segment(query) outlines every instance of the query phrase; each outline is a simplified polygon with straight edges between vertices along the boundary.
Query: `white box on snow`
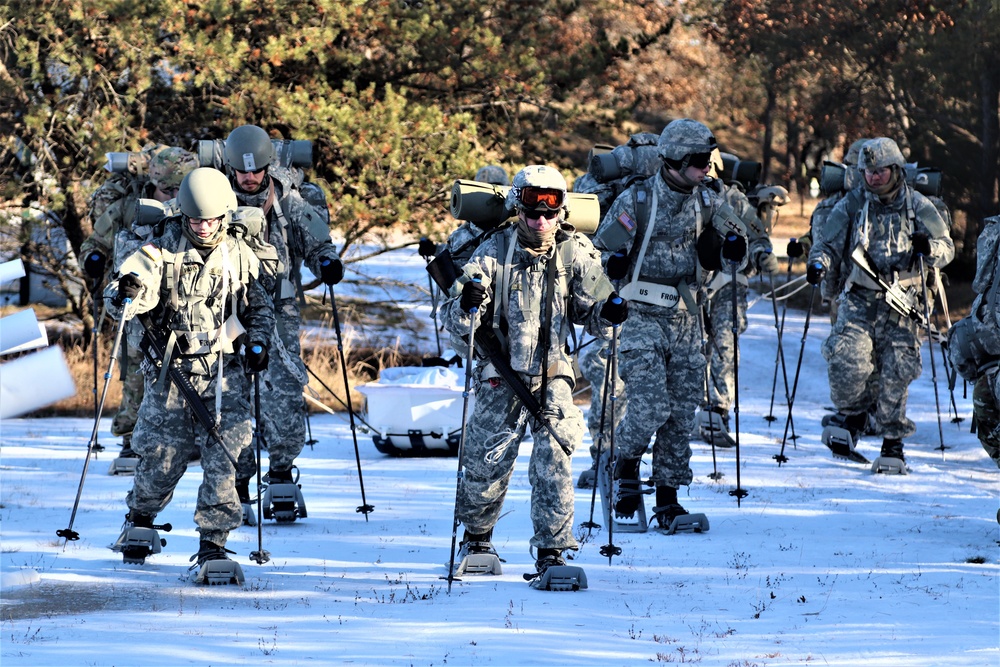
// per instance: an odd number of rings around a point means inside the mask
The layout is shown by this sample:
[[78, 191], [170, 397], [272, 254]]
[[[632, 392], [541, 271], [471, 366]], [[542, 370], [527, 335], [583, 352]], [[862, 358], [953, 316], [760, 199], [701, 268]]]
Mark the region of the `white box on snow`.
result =
[[[355, 388], [367, 398], [367, 423], [379, 432], [379, 439], [372, 436], [379, 451], [395, 454], [445, 453], [457, 449], [457, 440], [462, 424], [464, 376], [451, 368], [437, 367], [395, 367], [383, 369], [377, 382], [360, 385]], [[470, 416], [474, 405], [474, 396], [470, 394], [468, 412]]]

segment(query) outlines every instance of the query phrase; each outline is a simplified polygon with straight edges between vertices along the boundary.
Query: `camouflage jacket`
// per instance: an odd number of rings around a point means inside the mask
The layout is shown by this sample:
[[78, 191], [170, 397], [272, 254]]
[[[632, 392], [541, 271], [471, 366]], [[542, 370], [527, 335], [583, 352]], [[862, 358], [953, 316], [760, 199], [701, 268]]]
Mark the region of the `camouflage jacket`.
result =
[[[684, 284], [700, 288], [708, 284], [711, 275], [703, 269], [699, 261], [696, 246], [699, 230], [713, 229], [721, 237], [731, 230], [743, 236], [748, 242], [748, 257], [755, 266], [763, 253], [770, 251], [770, 241], [751, 204], [738, 188], [724, 185], [718, 179], [708, 179], [689, 193], [679, 192], [668, 185], [661, 174], [657, 174], [645, 181], [633, 185], [615, 200], [595, 234], [594, 243], [606, 260], [611, 253], [620, 251], [628, 255], [631, 261], [626, 281], [635, 279], [673, 286]], [[654, 193], [658, 198], [650, 241], [643, 260], [639, 276], [634, 276], [639, 253], [653, 209], [650, 199]], [[745, 259], [738, 267], [739, 271], [750, 273], [753, 269]], [[638, 210], [643, 197], [647, 200], [643, 211]]]
[[258, 207], [264, 209], [266, 222], [262, 228], [263, 241], [275, 248], [281, 266], [274, 295], [275, 301], [293, 299], [297, 295], [301, 282], [301, 266], [303, 262], [315, 276], [320, 276], [320, 262], [327, 258], [340, 262], [340, 257], [332, 243], [329, 227], [322, 212], [306, 201], [294, 186], [294, 180], [285, 168], [272, 166], [269, 171], [271, 190], [251, 195], [235, 190], [240, 206]]
[[[598, 313], [613, 289], [602, 270], [599, 254], [586, 237], [567, 226], [557, 232], [555, 246], [545, 255], [537, 257], [523, 250], [517, 240], [516, 227], [512, 226], [491, 236], [476, 250], [452, 288], [452, 295], [442, 306], [444, 322], [453, 336], [452, 343], [456, 350], [464, 354], [466, 350], [462, 337], [468, 337], [472, 317], [460, 307], [461, 288], [475, 276], [481, 276], [488, 297], [476, 314], [477, 326], [493, 327], [498, 334], [514, 370], [530, 377], [540, 377], [546, 368], [549, 376], [576, 377], [565, 345], [573, 324], [581, 324], [592, 335], [605, 339], [610, 339], [611, 327]], [[539, 334], [546, 309], [545, 301], [550, 267], [554, 270], [554, 293], [551, 321], [547, 323], [550, 342], [547, 360], [543, 361], [543, 348]], [[506, 258], [512, 247], [511, 263], [506, 265]]]
[[819, 262], [828, 271], [839, 272], [842, 277], [840, 288], [858, 285], [871, 289], [879, 289], [852, 262], [851, 253], [858, 244], [865, 246], [875, 263], [880, 274], [891, 283], [895, 281], [915, 283], [919, 278], [915, 267], [911, 266], [912, 253], [911, 234], [919, 232], [929, 235], [931, 252], [925, 259], [926, 267], [945, 267], [954, 257], [955, 249], [947, 227], [933, 203], [904, 183], [894, 199], [886, 204], [879, 197], [863, 188], [852, 189], [838, 202], [820, 229], [809, 256], [809, 263]]
[[[167, 219], [162, 235], [143, 246], [122, 263], [121, 273], [136, 273], [142, 285], [133, 307], [137, 313], [151, 312], [154, 324], [168, 331], [175, 341], [174, 356], [181, 359], [182, 368], [189, 373], [205, 375], [214, 373], [220, 352], [233, 352], [232, 343], [245, 332], [246, 340], [269, 345], [275, 321], [272, 301], [259, 281], [260, 263], [252, 248], [242, 239], [226, 233], [221, 243], [206, 254], [191, 245], [182, 232], [182, 217]], [[106, 291], [113, 296], [118, 285], [112, 283]]]

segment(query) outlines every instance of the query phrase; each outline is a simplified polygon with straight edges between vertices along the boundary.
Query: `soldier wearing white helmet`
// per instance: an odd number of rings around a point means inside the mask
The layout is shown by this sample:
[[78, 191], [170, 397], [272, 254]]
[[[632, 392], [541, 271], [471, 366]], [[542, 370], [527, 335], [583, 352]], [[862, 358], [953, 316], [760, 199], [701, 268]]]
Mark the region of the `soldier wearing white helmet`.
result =
[[457, 515], [465, 527], [462, 555], [494, 553], [491, 535], [500, 515], [522, 435], [530, 424], [534, 440], [529, 468], [532, 491], [531, 515], [534, 531], [530, 544], [538, 550], [535, 575], [542, 575], [552, 566], [563, 565], [562, 552], [575, 548], [571, 454], [582, 438], [584, 426], [581, 410], [573, 404], [574, 371], [565, 344], [572, 325], [581, 324], [593, 335], [607, 339], [611, 324], [623, 322], [627, 314], [626, 303], [614, 300], [613, 289], [601, 270], [599, 255], [586, 237], [565, 224], [567, 182], [555, 168], [533, 164], [518, 172], [508, 193], [507, 208], [518, 213], [515, 224], [490, 236], [473, 254], [452, 289], [452, 296], [443, 306], [443, 317], [453, 337], [454, 349], [465, 352], [473, 317], [477, 327], [494, 332], [511, 368], [535, 397], [556, 437], [525, 412], [519, 398], [491, 363], [479, 363], [474, 373], [476, 404], [467, 426], [463, 458], [464, 474], [457, 500]]

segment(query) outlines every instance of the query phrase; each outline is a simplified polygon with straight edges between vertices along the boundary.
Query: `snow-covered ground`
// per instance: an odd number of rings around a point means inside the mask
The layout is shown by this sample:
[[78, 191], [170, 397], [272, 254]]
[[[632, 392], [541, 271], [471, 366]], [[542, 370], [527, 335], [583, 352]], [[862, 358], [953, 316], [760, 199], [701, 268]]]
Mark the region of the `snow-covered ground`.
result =
[[[820, 441], [820, 420], [829, 405], [827, 372], [818, 348], [830, 330], [825, 316], [811, 318], [793, 413], [798, 440], [786, 444], [787, 463], [779, 466], [772, 457], [780, 450], [785, 417], [780, 380], [773, 424], [767, 421], [776, 352], [773, 314], [766, 300], [751, 307], [749, 331], [741, 338], [739, 483], [749, 494], [738, 505], [735, 451], [719, 450], [717, 465], [725, 478], [713, 482], [711, 449], [694, 444], [694, 484], [680, 496], [687, 509], [707, 513], [712, 529], [703, 534], [615, 533], [613, 541], [623, 552], [609, 562], [599, 551], [610, 540], [606, 529], [577, 529], [582, 546], [574, 561], [586, 569], [590, 589], [572, 594], [529, 589], [521, 574], [532, 571], [527, 463], [532, 441], [524, 442], [494, 543], [506, 560], [503, 575], [455, 581], [450, 595], [442, 578], [450, 552], [456, 472], [455, 458], [390, 458], [377, 453], [369, 434], [358, 432], [365, 497], [375, 509], [367, 518], [355, 511], [363, 502], [347, 415], [314, 415], [310, 432], [318, 442], [298, 459], [309, 517], [291, 524], [265, 523], [262, 538], [273, 559], [260, 567], [247, 557], [258, 546], [256, 529], [240, 528], [229, 539], [246, 576], [246, 587], [198, 587], [187, 581], [190, 556], [198, 549], [192, 514], [201, 471], [195, 464], [185, 475], [170, 506], [156, 520], [174, 524], [162, 552], [141, 566], [126, 566], [107, 548], [119, 534], [131, 479], [106, 475], [115, 447], [92, 460], [74, 526], [81, 539], [64, 544], [55, 531], [67, 527], [93, 422], [87, 419], [13, 419], [0, 422], [0, 512], [2, 613], [0, 617], [0, 660], [6, 665], [623, 665], [681, 663], [742, 667], [787, 664], [973, 666], [1000, 665], [1000, 586], [998, 578], [997, 471], [969, 430], [972, 398], [955, 389], [960, 424], [951, 423], [939, 347], [935, 349], [946, 451], [941, 452], [927, 344], [924, 373], [911, 387], [908, 415], [919, 425], [905, 452], [913, 472], [907, 476], [871, 475], [867, 467], [834, 460]], [[364, 265], [368, 274], [391, 276], [410, 290], [412, 315], [429, 321], [423, 262], [410, 248]], [[789, 311], [784, 340], [790, 373], [798, 356], [806, 313]], [[580, 492], [576, 500], [577, 525], [590, 518], [592, 494]], [[417, 339], [400, 341], [430, 353], [435, 346], [432, 326]], [[858, 448], [871, 458], [877, 454], [879, 439], [869, 437]], [[574, 457], [577, 472], [588, 465], [587, 440]], [[100, 441], [112, 446], [108, 417], [101, 421]], [[345, 283], [343, 293], [357, 296], [361, 289]], [[604, 524], [598, 499], [594, 520]]]

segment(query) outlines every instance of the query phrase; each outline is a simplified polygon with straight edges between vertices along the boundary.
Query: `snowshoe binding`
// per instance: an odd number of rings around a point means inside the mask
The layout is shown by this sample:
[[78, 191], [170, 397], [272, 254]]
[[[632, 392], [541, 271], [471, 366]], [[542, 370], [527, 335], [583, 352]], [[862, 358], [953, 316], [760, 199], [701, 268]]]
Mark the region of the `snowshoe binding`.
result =
[[657, 504], [653, 510], [659, 529], [669, 535], [681, 532], [689, 532], [700, 533], [709, 531], [709, 523], [705, 514], [701, 513], [690, 514], [677, 500], [677, 489], [670, 487], [657, 487]]
[[459, 552], [460, 562], [456, 569], [454, 576], [459, 577], [466, 575], [502, 575], [502, 562], [491, 542], [492, 530], [485, 534], [472, 534], [466, 531], [462, 540]]
[[729, 432], [729, 419], [728, 412], [718, 407], [700, 410], [698, 414], [698, 427], [701, 438], [707, 443], [722, 448], [732, 448], [737, 444]]
[[[639, 467], [642, 459], [617, 459], [612, 465], [609, 452], [604, 452], [598, 467], [598, 485], [600, 492], [605, 523], [612, 526], [616, 532], [642, 533], [648, 531], [648, 524], [643, 496], [653, 489], [642, 489], [642, 483], [639, 479]], [[620, 521], [627, 518], [632, 521]]]
[[586, 575], [582, 567], [567, 565], [558, 549], [539, 549], [538, 556], [535, 564], [536, 572], [531, 574], [526, 573], [523, 576], [531, 588], [551, 591], [577, 591], [588, 587]]
[[128, 435], [123, 438], [122, 448], [117, 458], [112, 461], [108, 471], [108, 475], [119, 476], [133, 476], [139, 461], [139, 456], [135, 451], [131, 449], [131, 436]]
[[240, 565], [235, 561], [228, 558], [227, 554], [235, 553], [208, 541], [202, 540], [198, 553], [191, 557], [191, 561], [198, 560], [189, 570], [199, 569], [194, 579], [195, 583], [207, 585], [225, 585], [234, 584], [242, 586], [246, 581]]
[[268, 471], [269, 482], [262, 501], [262, 514], [265, 519], [273, 519], [280, 523], [288, 523], [293, 522], [298, 518], [306, 518], [308, 514], [297, 478], [293, 481], [292, 469], [285, 471]]
[[903, 443], [897, 439], [884, 439], [880, 454], [872, 464], [871, 470], [872, 474], [883, 474], [904, 475], [909, 474], [910, 470], [906, 465], [903, 453]]
[[859, 415], [846, 415], [839, 413], [830, 418], [822, 433], [821, 440], [830, 450], [834, 458], [865, 464], [871, 463], [865, 456], [856, 450], [856, 445], [868, 419], [867, 412]]
[[131, 564], [142, 565], [148, 556], [160, 553], [162, 547], [166, 545], [166, 540], [159, 537], [158, 528], [168, 533], [172, 528], [171, 524], [153, 525], [153, 515], [130, 512], [127, 516], [122, 532], [114, 544], [108, 547], [113, 551], [122, 554], [124, 564]]

